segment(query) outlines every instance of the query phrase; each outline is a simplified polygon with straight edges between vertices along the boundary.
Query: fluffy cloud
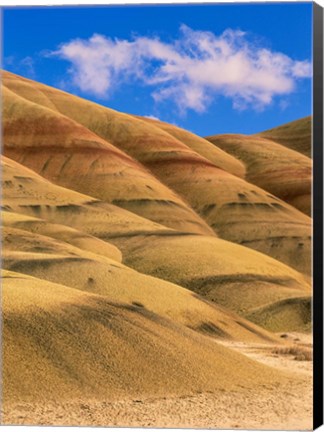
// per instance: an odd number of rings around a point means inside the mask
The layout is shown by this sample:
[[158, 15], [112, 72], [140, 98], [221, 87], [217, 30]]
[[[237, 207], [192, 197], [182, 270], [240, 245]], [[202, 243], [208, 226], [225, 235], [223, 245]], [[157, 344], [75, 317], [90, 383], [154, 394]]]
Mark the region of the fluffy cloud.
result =
[[77, 39], [63, 44], [52, 54], [70, 63], [69, 73], [73, 84], [83, 91], [103, 98], [110, 97], [119, 85], [129, 82], [152, 87], [152, 96], [156, 102], [172, 100], [183, 113], [189, 109], [202, 113], [215, 97], [220, 95], [231, 99], [235, 109], [243, 109], [251, 106], [257, 109], [261, 109], [270, 104], [275, 96], [285, 96], [294, 91], [298, 80], [311, 77], [312, 71], [311, 64], [308, 60], [297, 61], [282, 53], [261, 47], [249, 41], [244, 32], [229, 29], [220, 35], [205, 31], [195, 31], [182, 24], [180, 31], [180, 37], [169, 44], [157, 38], [137, 37], [130, 40], [118, 40], [95, 34], [87, 40]]

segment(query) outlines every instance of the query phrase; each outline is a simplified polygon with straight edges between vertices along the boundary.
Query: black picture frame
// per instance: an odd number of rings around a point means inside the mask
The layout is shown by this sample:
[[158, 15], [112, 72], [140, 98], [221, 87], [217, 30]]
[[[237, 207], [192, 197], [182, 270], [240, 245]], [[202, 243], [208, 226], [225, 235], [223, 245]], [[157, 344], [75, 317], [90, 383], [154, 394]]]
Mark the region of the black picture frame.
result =
[[323, 8], [316, 3], [313, 3], [313, 351], [314, 355], [313, 374], [313, 420], [314, 430], [323, 424]]

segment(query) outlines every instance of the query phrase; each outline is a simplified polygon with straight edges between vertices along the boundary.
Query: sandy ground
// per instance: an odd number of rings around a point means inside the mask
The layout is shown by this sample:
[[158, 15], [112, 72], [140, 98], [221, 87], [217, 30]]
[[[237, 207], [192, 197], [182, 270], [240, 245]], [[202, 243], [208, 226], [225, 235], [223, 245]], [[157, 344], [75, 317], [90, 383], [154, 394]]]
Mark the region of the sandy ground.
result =
[[175, 427], [215, 428], [270, 429], [286, 429], [299, 430], [312, 429], [311, 393], [308, 385], [306, 384], [272, 392], [265, 390], [257, 394], [243, 392], [239, 393], [207, 394], [152, 400], [119, 401], [114, 403], [98, 402], [77, 402], [59, 406], [17, 406], [6, 420], [14, 424], [67, 425], [100, 426]]
[[[253, 359], [272, 367], [294, 373], [298, 376], [308, 379], [309, 383], [312, 384], [312, 370], [313, 366], [312, 361], [296, 361], [292, 355], [285, 355], [273, 353], [274, 347], [273, 345], [267, 345], [239, 342], [235, 342], [225, 341], [223, 344], [244, 354]], [[284, 335], [284, 340], [290, 345], [295, 345], [311, 349], [312, 347], [312, 338], [311, 334], [299, 333], [277, 333], [278, 336]]]
[[[312, 429], [312, 361], [296, 361], [291, 355], [278, 355], [272, 353], [273, 347], [265, 345], [224, 342], [224, 343], [252, 358], [273, 367], [292, 372], [296, 374], [296, 380], [292, 380], [290, 384], [280, 388], [260, 388], [257, 393], [252, 391], [208, 393], [154, 399], [125, 400], [113, 402], [101, 401], [75, 401], [58, 405], [50, 404], [45, 405], [18, 404], [7, 408], [3, 415], [3, 422], [7, 424], [73, 425], [92, 426], [98, 425], [105, 426], [153, 427], [230, 428], [274, 429], [308, 430]], [[289, 334], [286, 340], [305, 346], [311, 347], [311, 339], [310, 335], [294, 334]]]

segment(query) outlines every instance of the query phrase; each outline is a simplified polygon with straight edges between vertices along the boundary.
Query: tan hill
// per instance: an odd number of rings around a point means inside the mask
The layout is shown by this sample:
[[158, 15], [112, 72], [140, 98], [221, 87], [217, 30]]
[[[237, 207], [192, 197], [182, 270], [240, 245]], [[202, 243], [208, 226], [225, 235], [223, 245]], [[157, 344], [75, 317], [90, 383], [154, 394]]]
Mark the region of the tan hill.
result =
[[[244, 300], [248, 292], [254, 301], [249, 307], [256, 307], [263, 303], [305, 294], [309, 287], [301, 275], [278, 262], [244, 247], [211, 237], [183, 235], [108, 204], [98, 202], [92, 198], [52, 184], [30, 170], [4, 157], [3, 162], [3, 205], [10, 213], [5, 212], [4, 219], [5, 226], [26, 230], [32, 233], [45, 235], [98, 254], [103, 255], [104, 249], [98, 244], [99, 248], [84, 235], [83, 244], [75, 243], [75, 232], [67, 230], [60, 225], [67, 225], [77, 229], [79, 233], [86, 233], [109, 242], [107, 249], [113, 242], [118, 248], [117, 254], [122, 252], [124, 262], [141, 272], [153, 275], [187, 287], [209, 298], [217, 303], [225, 305], [239, 312], [246, 309]], [[106, 277], [114, 287], [116, 296], [128, 293], [127, 273], [134, 280], [134, 274], [126, 272], [117, 284], [116, 266], [110, 272], [106, 269], [102, 272], [103, 265], [92, 264], [92, 271], [94, 275], [101, 273], [100, 284], [89, 284], [87, 266], [81, 271], [77, 262], [72, 265], [71, 260], [66, 263], [66, 271], [62, 271], [62, 265], [51, 259], [52, 267], [56, 270], [50, 272], [50, 277], [55, 277], [54, 281], [69, 285], [74, 271], [82, 279], [75, 278], [73, 285], [78, 288], [107, 290]], [[24, 266], [28, 271], [36, 271], [29, 262], [24, 264], [23, 252], [15, 261], [16, 265]], [[47, 278], [47, 268], [40, 260], [37, 265], [37, 276]], [[137, 297], [140, 293], [142, 279], [138, 283]], [[13, 212], [22, 213], [33, 217], [15, 215]], [[136, 297], [129, 300], [143, 302]], [[205, 282], [209, 288], [201, 289]], [[239, 259], [240, 269], [234, 258]], [[197, 328], [203, 323], [197, 320]]]
[[63, 225], [50, 223], [42, 219], [7, 211], [3, 211], [1, 215], [2, 217], [2, 222], [4, 226], [25, 230], [36, 235], [38, 234], [63, 241], [86, 251], [96, 253], [100, 252], [100, 255], [110, 258], [118, 262], [122, 262], [122, 255], [120, 250], [115, 246], [96, 237], [84, 233], [78, 230]]
[[161, 396], [186, 394], [203, 390], [216, 391], [227, 389], [256, 388], [261, 385], [278, 383], [286, 378], [284, 374], [251, 360], [192, 331], [176, 325], [142, 308], [112, 303], [103, 296], [95, 295], [12, 272], [4, 271], [2, 300], [3, 312], [3, 401], [4, 407], [14, 402], [39, 402], [46, 403], [53, 400], [60, 404], [68, 400], [79, 400], [83, 402], [100, 398], [110, 402], [121, 397]]
[[312, 122], [312, 118], [313, 117], [309, 116], [295, 121], [293, 121], [278, 127], [267, 130], [258, 134], [257, 135], [273, 140], [291, 149], [299, 152], [310, 158], [311, 156], [311, 138]]
[[[45, 236], [35, 232], [35, 224], [29, 232], [31, 226], [29, 218], [23, 223], [24, 216], [20, 216], [19, 221], [20, 228], [17, 228], [17, 215], [10, 213], [4, 212], [3, 244], [4, 248], [3, 257], [3, 268], [29, 275], [65, 286], [102, 295], [109, 301], [126, 304], [151, 311], [195, 330], [206, 333], [217, 338], [262, 342], [275, 341], [275, 337], [238, 316], [206, 301], [202, 298], [179, 286], [159, 279], [141, 274], [103, 255], [101, 246], [95, 253], [72, 246], [68, 242]], [[43, 221], [39, 222], [49, 230], [54, 226]]]
[[206, 138], [216, 146], [222, 149], [243, 162], [246, 168], [246, 180], [256, 185], [295, 207], [309, 216], [311, 215], [311, 200], [312, 166], [311, 159], [299, 153], [268, 139], [256, 136], [249, 136], [233, 134], [211, 136]]
[[115, 203], [122, 207], [127, 208], [133, 212], [152, 220], [180, 230], [198, 233], [212, 234], [212, 230], [173, 192], [155, 178], [137, 162], [107, 142], [76, 122], [52, 110], [24, 99], [4, 87], [3, 92], [4, 105], [3, 116], [4, 151], [5, 155], [32, 169], [51, 181], [110, 203]]
[[[211, 235], [212, 231], [203, 223], [202, 218], [211, 226], [218, 236], [260, 251], [273, 257], [305, 273], [310, 273], [309, 257], [310, 249], [310, 220], [283, 202], [278, 202], [261, 189], [217, 167], [209, 160], [197, 153], [178, 139], [160, 128], [131, 116], [108, 109], [52, 88], [9, 74], [4, 74], [4, 85], [23, 98], [48, 108], [56, 110], [87, 128], [146, 166], [165, 186], [160, 186], [165, 192], [173, 190], [174, 197], [181, 196], [183, 201], [176, 203], [176, 198], [156, 200], [156, 189], [147, 191], [152, 200], [143, 199], [138, 197], [132, 200], [123, 197], [124, 191], [120, 192], [120, 199], [114, 199], [113, 202], [145, 217], [181, 231]], [[102, 189], [100, 181], [95, 181], [94, 191], [89, 191], [88, 182], [81, 177], [79, 183], [82, 192], [102, 198]], [[33, 157], [22, 159], [23, 152], [19, 151], [22, 163], [34, 164]], [[194, 214], [184, 202], [185, 200], [200, 216]], [[30, 165], [39, 172], [40, 166]], [[67, 187], [76, 187], [73, 183]]]
[[291, 206], [256, 186], [213, 166], [183, 160], [166, 163], [156, 163], [154, 167], [150, 166], [155, 175], [187, 200], [190, 204], [214, 230], [218, 237], [234, 242], [259, 251], [277, 259], [303, 273], [310, 274], [311, 270], [309, 258], [311, 249], [311, 219]]
[[283, 300], [277, 302], [254, 310], [247, 314], [248, 319], [256, 323], [262, 323], [263, 326], [271, 331], [277, 332], [290, 331], [308, 332], [311, 331], [312, 322], [311, 315], [311, 297], [300, 297], [296, 298], [292, 298]]
[[[173, 406], [179, 424], [188, 416], [191, 426], [200, 427], [201, 403], [193, 416], [192, 407], [198, 399], [209, 407], [206, 426], [215, 426], [220, 401], [226, 417], [225, 427], [240, 427], [244, 424], [293, 428], [290, 418], [306, 418], [311, 411], [310, 368], [280, 355], [291, 347], [292, 336], [280, 338], [272, 332], [309, 332], [311, 328], [311, 219], [291, 205], [301, 208], [306, 205], [307, 173], [295, 174], [307, 158], [275, 142], [261, 154], [252, 144], [234, 154], [175, 126], [117, 112], [50, 87], [4, 72], [3, 79], [4, 91], [3, 122], [5, 155], [2, 159], [2, 252], [3, 408], [5, 423], [119, 424], [133, 416], [134, 425], [150, 425], [155, 405], [171, 419], [168, 407]], [[281, 173], [264, 172], [275, 148], [281, 152], [275, 164]], [[237, 418], [237, 412], [253, 406], [246, 424]], [[276, 175], [284, 178], [289, 197], [276, 180]], [[293, 171], [294, 185], [289, 183], [287, 168]], [[253, 142], [270, 140], [254, 136]], [[303, 349], [302, 343], [296, 341], [296, 349]], [[271, 356], [274, 346], [278, 355]]]
[[123, 244], [121, 240], [118, 244], [123, 253], [125, 263], [129, 266], [148, 274], [165, 279], [186, 287], [214, 302], [244, 315], [250, 310], [281, 300], [293, 297], [303, 297], [310, 294], [310, 287], [302, 275], [285, 265], [256, 251], [223, 240], [210, 237], [198, 237], [189, 235], [182, 238], [173, 237], [167, 238], [151, 237], [149, 242], [138, 238]]
[[93, 236], [103, 239], [110, 237], [127, 236], [163, 232], [174, 232], [163, 226], [138, 216], [130, 212], [113, 205], [102, 202], [92, 197], [53, 184], [31, 170], [16, 162], [2, 155], [1, 159], [2, 173], [2, 207], [7, 210], [43, 219], [53, 223], [66, 225]]
[[[213, 148], [201, 138], [175, 127], [156, 125], [146, 119], [122, 113], [37, 82], [29, 80], [14, 74], [4, 71], [3, 76], [3, 82], [4, 86], [25, 99], [58, 112], [74, 120], [99, 136], [123, 150], [128, 154], [133, 155], [134, 150], [136, 155], [141, 155], [137, 159], [143, 161], [161, 160], [182, 154], [194, 155], [199, 159], [199, 155], [226, 170], [237, 172], [243, 168], [239, 162], [222, 150]], [[154, 142], [154, 152], [151, 150]]]
[[174, 125], [146, 117], [133, 116], [155, 126], [163, 130], [174, 137], [199, 154], [211, 162], [216, 166], [239, 177], [244, 177], [245, 173], [245, 167], [243, 163], [234, 157], [223, 151], [219, 148], [212, 145], [205, 139], [193, 133]]

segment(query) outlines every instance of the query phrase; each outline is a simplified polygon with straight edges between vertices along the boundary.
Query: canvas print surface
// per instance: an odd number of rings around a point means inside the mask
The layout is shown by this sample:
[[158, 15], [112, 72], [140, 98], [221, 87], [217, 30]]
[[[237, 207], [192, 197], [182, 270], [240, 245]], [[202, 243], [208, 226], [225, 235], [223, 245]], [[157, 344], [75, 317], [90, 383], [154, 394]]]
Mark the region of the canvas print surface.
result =
[[311, 126], [312, 118], [312, 3], [264, 4], [236, 4], [3, 8], [2, 127], [3, 131], [2, 180], [2, 423], [20, 425], [129, 426], [253, 429], [312, 429], [312, 324], [311, 313], [312, 279], [311, 262], [312, 233], [311, 204], [312, 170]]

